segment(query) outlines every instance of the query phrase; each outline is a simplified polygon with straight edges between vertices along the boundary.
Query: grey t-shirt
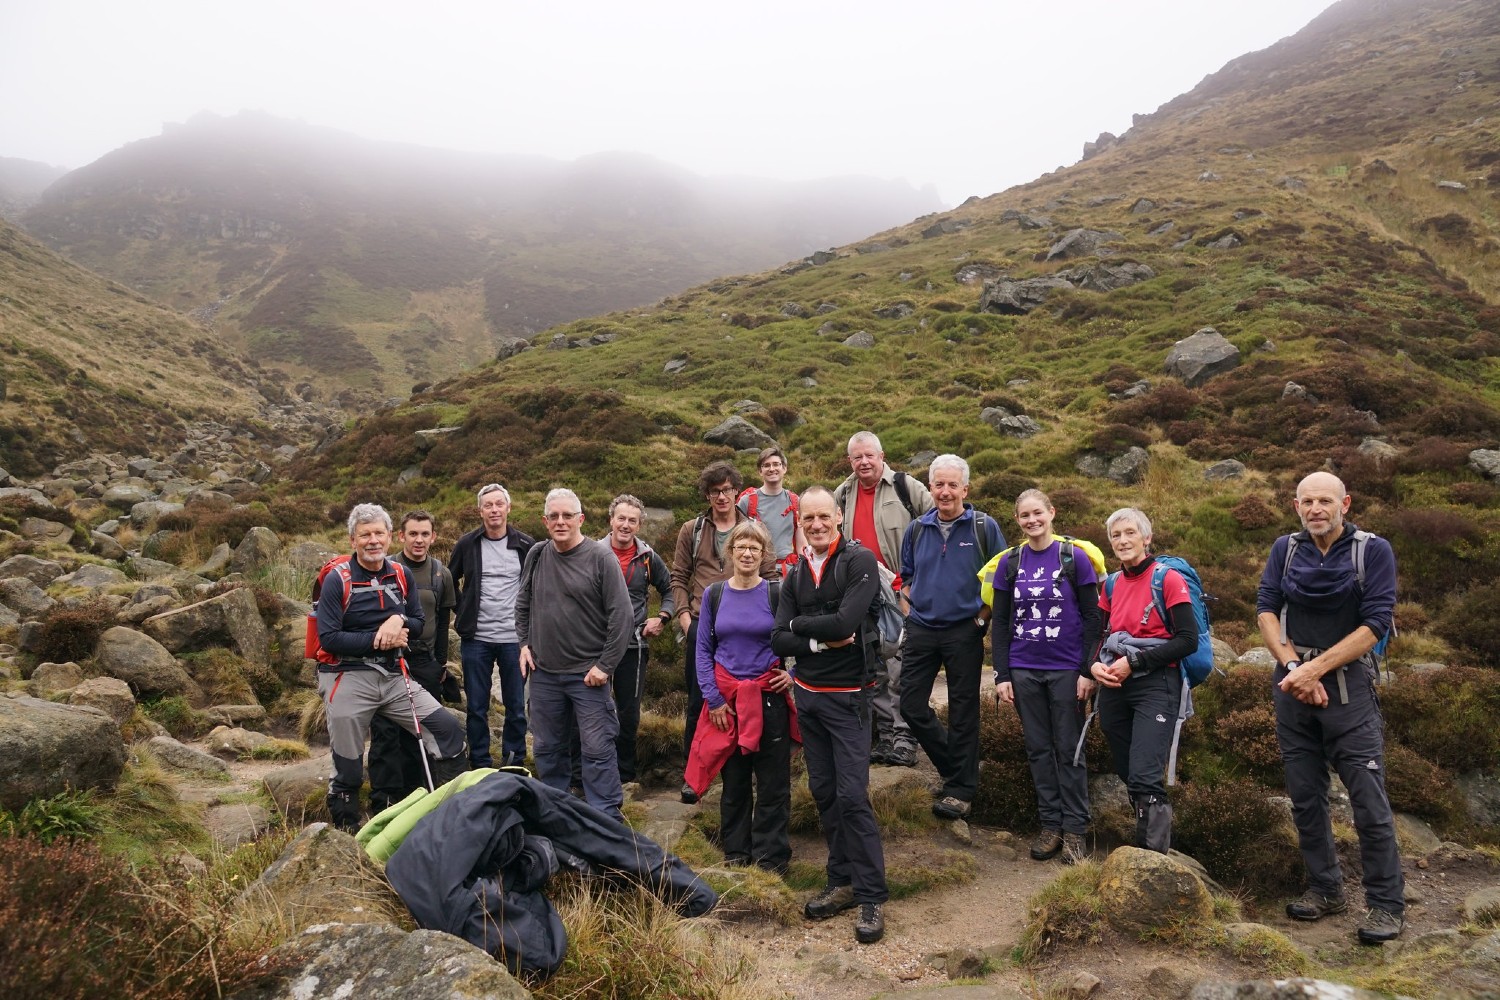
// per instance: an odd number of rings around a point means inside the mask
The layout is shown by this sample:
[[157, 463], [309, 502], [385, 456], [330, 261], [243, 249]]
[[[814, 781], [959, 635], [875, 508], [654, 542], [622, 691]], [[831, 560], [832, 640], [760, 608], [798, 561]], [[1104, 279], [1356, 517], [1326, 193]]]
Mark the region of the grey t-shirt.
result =
[[480, 592], [475, 638], [484, 642], [513, 643], [518, 641], [515, 625], [515, 604], [519, 584], [521, 564], [518, 554], [507, 544], [506, 538], [492, 539], [481, 536], [479, 540], [481, 565]]
[[[779, 561], [793, 551], [796, 524], [796, 520], [791, 511], [791, 493], [784, 489], [774, 496], [765, 494], [757, 487], [755, 518], [760, 520], [770, 534], [775, 555]], [[738, 505], [743, 512], [749, 515], [749, 495], [740, 500]]]
[[517, 604], [517, 621], [522, 644], [530, 647], [537, 669], [556, 674], [586, 673], [595, 664], [611, 675], [622, 658], [634, 624], [632, 606], [617, 559], [605, 545], [587, 538], [567, 552], [559, 552], [550, 541], [539, 542], [527, 556], [531, 564], [527, 585], [521, 589]]

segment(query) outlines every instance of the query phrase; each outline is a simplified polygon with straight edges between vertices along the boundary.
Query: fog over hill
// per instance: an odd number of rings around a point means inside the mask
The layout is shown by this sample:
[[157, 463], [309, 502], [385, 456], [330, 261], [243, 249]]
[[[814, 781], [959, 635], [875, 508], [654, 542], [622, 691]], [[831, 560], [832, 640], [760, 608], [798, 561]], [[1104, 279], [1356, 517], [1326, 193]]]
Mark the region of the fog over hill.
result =
[[65, 169], [30, 160], [0, 156], [0, 218], [15, 219], [38, 198], [47, 187], [66, 173]]
[[858, 177], [802, 183], [700, 177], [640, 155], [600, 154], [567, 163], [539, 158], [456, 153], [381, 142], [251, 112], [226, 118], [204, 115], [121, 148], [53, 184], [23, 218], [26, 228], [69, 257], [209, 324], [227, 343], [332, 391], [351, 386], [373, 397], [404, 393], [412, 383], [449, 375], [494, 356], [498, 344], [580, 316], [648, 303], [721, 273], [764, 268], [938, 208], [936, 192]]

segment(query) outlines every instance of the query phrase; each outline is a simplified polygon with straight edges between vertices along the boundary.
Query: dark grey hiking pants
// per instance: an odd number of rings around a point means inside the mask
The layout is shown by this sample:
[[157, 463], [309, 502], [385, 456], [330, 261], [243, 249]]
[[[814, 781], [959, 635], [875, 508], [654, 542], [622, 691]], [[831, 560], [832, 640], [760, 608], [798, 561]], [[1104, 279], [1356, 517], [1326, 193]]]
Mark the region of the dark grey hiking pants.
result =
[[1335, 671], [1322, 679], [1330, 701], [1323, 709], [1307, 705], [1278, 688], [1287, 671], [1278, 667], [1272, 676], [1277, 735], [1301, 851], [1308, 874], [1308, 887], [1330, 897], [1343, 891], [1343, 875], [1335, 849], [1329, 814], [1330, 765], [1337, 771], [1349, 794], [1359, 841], [1366, 905], [1398, 914], [1404, 914], [1404, 883], [1392, 812], [1384, 783], [1383, 728], [1373, 669], [1357, 662], [1346, 669], [1347, 704], [1341, 704]]
[[869, 797], [871, 714], [865, 692], [813, 692], [798, 685], [793, 688], [810, 790], [818, 809], [828, 851], [827, 884], [833, 886], [852, 885], [856, 902], [883, 903], [889, 898], [880, 831]]
[[415, 734], [413, 703], [421, 726], [421, 738], [430, 759], [449, 759], [463, 753], [465, 747], [463, 729], [457, 720], [417, 683], [412, 682], [410, 700], [401, 673], [385, 674], [374, 670], [352, 669], [338, 672], [318, 672], [318, 691], [324, 700], [335, 769], [330, 785], [330, 794], [347, 793], [357, 794], [363, 782], [364, 751], [372, 720], [377, 714], [389, 719], [406, 731]]
[[1081, 759], [1075, 765], [1074, 758], [1086, 716], [1085, 704], [1077, 699], [1078, 672], [1070, 670], [1013, 669], [1010, 674], [1029, 764], [1037, 796], [1040, 822], [1043, 829], [1079, 834], [1086, 833], [1090, 819], [1087, 770]]
[[1117, 773], [1126, 784], [1132, 800], [1146, 800], [1153, 796], [1164, 803], [1168, 798], [1165, 781], [1167, 768], [1182, 698], [1182, 676], [1176, 666], [1154, 670], [1144, 675], [1132, 675], [1118, 688], [1100, 687], [1096, 698], [1100, 725], [1109, 743]]

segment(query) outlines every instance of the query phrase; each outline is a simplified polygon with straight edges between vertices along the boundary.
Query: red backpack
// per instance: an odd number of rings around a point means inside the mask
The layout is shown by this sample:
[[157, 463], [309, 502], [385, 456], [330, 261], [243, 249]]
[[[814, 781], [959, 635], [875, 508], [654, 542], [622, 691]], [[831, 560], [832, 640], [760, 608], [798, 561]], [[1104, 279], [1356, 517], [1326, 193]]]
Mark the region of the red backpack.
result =
[[[340, 663], [340, 658], [322, 648], [318, 633], [316, 609], [326, 577], [333, 571], [343, 585], [343, 609], [347, 611], [352, 595], [352, 588], [355, 584], [349, 567], [350, 555], [339, 555], [325, 563], [318, 573], [312, 592], [312, 610], [307, 614], [304, 657], [314, 659], [323, 664], [335, 665]], [[403, 602], [408, 592], [408, 577], [405, 567], [392, 561]], [[367, 581], [359, 586], [376, 587], [375, 581]]]

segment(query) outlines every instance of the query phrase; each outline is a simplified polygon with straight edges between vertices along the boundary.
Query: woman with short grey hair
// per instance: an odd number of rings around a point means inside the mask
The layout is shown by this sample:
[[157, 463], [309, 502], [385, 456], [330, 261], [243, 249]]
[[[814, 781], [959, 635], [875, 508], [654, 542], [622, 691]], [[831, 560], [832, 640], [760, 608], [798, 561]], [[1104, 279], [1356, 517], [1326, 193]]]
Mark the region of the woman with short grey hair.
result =
[[1171, 844], [1172, 810], [1166, 791], [1165, 778], [1183, 695], [1184, 680], [1178, 662], [1198, 648], [1198, 629], [1186, 580], [1175, 569], [1167, 569], [1160, 579], [1160, 601], [1156, 593], [1151, 521], [1137, 508], [1121, 508], [1105, 521], [1110, 544], [1123, 568], [1106, 579], [1098, 602], [1105, 616], [1105, 637], [1089, 670], [1100, 686], [1097, 705], [1101, 727], [1110, 745], [1117, 773], [1125, 782], [1136, 811], [1136, 846], [1166, 854]]

